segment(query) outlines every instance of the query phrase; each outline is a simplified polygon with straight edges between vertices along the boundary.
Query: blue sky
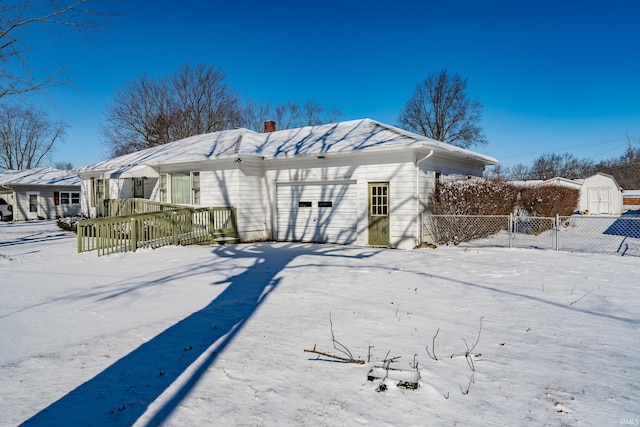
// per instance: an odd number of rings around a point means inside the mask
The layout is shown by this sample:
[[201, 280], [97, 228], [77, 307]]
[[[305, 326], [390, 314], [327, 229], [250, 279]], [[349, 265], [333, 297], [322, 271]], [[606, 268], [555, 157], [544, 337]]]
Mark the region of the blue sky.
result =
[[73, 85], [51, 89], [32, 100], [54, 119], [65, 119], [71, 126], [64, 142], [59, 144], [52, 160], [70, 162], [77, 168], [106, 159], [108, 149], [99, 142], [99, 128], [104, 122], [104, 109], [116, 90], [144, 73], [155, 77], [172, 73], [186, 62], [211, 64], [227, 73], [226, 83], [243, 98], [276, 104], [288, 101], [302, 103], [311, 100], [324, 107], [341, 109], [343, 121], [367, 117], [393, 125], [419, 82], [444, 68], [468, 79], [468, 95], [484, 104], [482, 124], [489, 145], [471, 149], [495, 157], [507, 167], [519, 162], [528, 165], [542, 153], [571, 153], [579, 158], [604, 159], [623, 154], [628, 138], [640, 139], [640, 3], [636, 0], [586, 1], [347, 1], [183, 1], [112, 0], [109, 6], [119, 13], [104, 30], [87, 36], [55, 31], [29, 33], [35, 42], [31, 57], [43, 71], [66, 63], [66, 74], [74, 78]]

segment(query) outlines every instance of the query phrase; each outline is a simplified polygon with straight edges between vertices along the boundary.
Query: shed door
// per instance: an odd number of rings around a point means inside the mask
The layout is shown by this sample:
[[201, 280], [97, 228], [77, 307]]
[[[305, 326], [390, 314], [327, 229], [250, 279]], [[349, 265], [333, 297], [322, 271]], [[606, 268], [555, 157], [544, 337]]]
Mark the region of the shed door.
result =
[[282, 183], [277, 185], [277, 240], [328, 243], [349, 244], [355, 242], [357, 237], [357, 195], [355, 182], [330, 183], [296, 184]]
[[610, 212], [610, 192], [608, 188], [589, 188], [588, 193], [588, 204], [589, 212], [593, 214], [602, 214]]

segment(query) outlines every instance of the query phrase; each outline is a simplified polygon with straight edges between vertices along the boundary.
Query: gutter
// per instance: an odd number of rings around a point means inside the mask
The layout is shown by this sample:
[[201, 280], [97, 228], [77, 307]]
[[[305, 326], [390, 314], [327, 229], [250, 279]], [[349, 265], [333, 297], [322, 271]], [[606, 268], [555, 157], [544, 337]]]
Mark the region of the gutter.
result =
[[416, 247], [418, 243], [422, 244], [422, 222], [420, 219], [420, 208], [419, 189], [419, 171], [420, 173], [419, 164], [431, 157], [434, 153], [433, 148], [427, 155], [420, 159], [416, 161], [416, 240]]

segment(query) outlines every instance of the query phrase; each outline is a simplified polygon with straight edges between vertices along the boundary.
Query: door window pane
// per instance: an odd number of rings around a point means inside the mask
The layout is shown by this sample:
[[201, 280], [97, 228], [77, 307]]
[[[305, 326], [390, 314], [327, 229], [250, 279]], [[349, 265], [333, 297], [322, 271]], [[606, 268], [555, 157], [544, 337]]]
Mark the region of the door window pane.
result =
[[382, 185], [372, 185], [370, 188], [370, 212], [371, 216], [388, 216], [388, 185], [384, 184]]

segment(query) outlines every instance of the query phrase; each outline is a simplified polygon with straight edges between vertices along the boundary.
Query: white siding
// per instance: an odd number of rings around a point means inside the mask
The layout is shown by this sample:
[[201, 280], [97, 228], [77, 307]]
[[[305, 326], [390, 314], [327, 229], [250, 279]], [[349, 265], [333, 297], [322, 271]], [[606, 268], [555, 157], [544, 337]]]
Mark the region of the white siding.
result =
[[244, 161], [240, 163], [228, 162], [215, 169], [200, 170], [201, 206], [232, 206], [236, 207], [238, 231], [241, 240], [245, 241], [260, 240], [265, 240], [269, 237], [265, 224], [266, 212], [263, 185], [264, 181], [261, 163], [253, 163], [249, 161]]
[[269, 236], [267, 228], [266, 219], [268, 217], [265, 196], [264, 173], [261, 162], [252, 163], [244, 160], [240, 165], [239, 170], [239, 185], [237, 202], [233, 205], [237, 207], [238, 222], [240, 237], [243, 241], [263, 240], [267, 240]]
[[[269, 162], [266, 173], [269, 196], [272, 205], [270, 220], [273, 232], [276, 228], [275, 217], [276, 183], [313, 182], [319, 183], [329, 181], [352, 180], [357, 181], [357, 197], [358, 229], [356, 245], [368, 246], [368, 184], [372, 182], [390, 182], [390, 247], [412, 249], [416, 243], [416, 228], [415, 224], [416, 212], [416, 176], [412, 151], [402, 153], [391, 152], [380, 155], [361, 155], [356, 159], [343, 157], [294, 159]], [[358, 164], [353, 164], [354, 160], [358, 160]]]
[[357, 204], [357, 189], [355, 181], [343, 182], [326, 181], [321, 183], [281, 183], [277, 185], [277, 240], [329, 243], [350, 244], [355, 242], [357, 238], [358, 213]]
[[[80, 187], [76, 186], [56, 186], [52, 185], [48, 186], [42, 185], [25, 186], [21, 185], [14, 188], [15, 199], [10, 199], [9, 203], [13, 204], [14, 221], [22, 221], [37, 218], [54, 219], [60, 217], [78, 214], [81, 210], [81, 205], [75, 204], [71, 204], [71, 193], [80, 193]], [[39, 193], [39, 205], [37, 214], [30, 215], [29, 208], [28, 193]], [[70, 198], [69, 200], [70, 204], [64, 205], [60, 204], [56, 205], [55, 202], [54, 192], [62, 192], [69, 193]]]

